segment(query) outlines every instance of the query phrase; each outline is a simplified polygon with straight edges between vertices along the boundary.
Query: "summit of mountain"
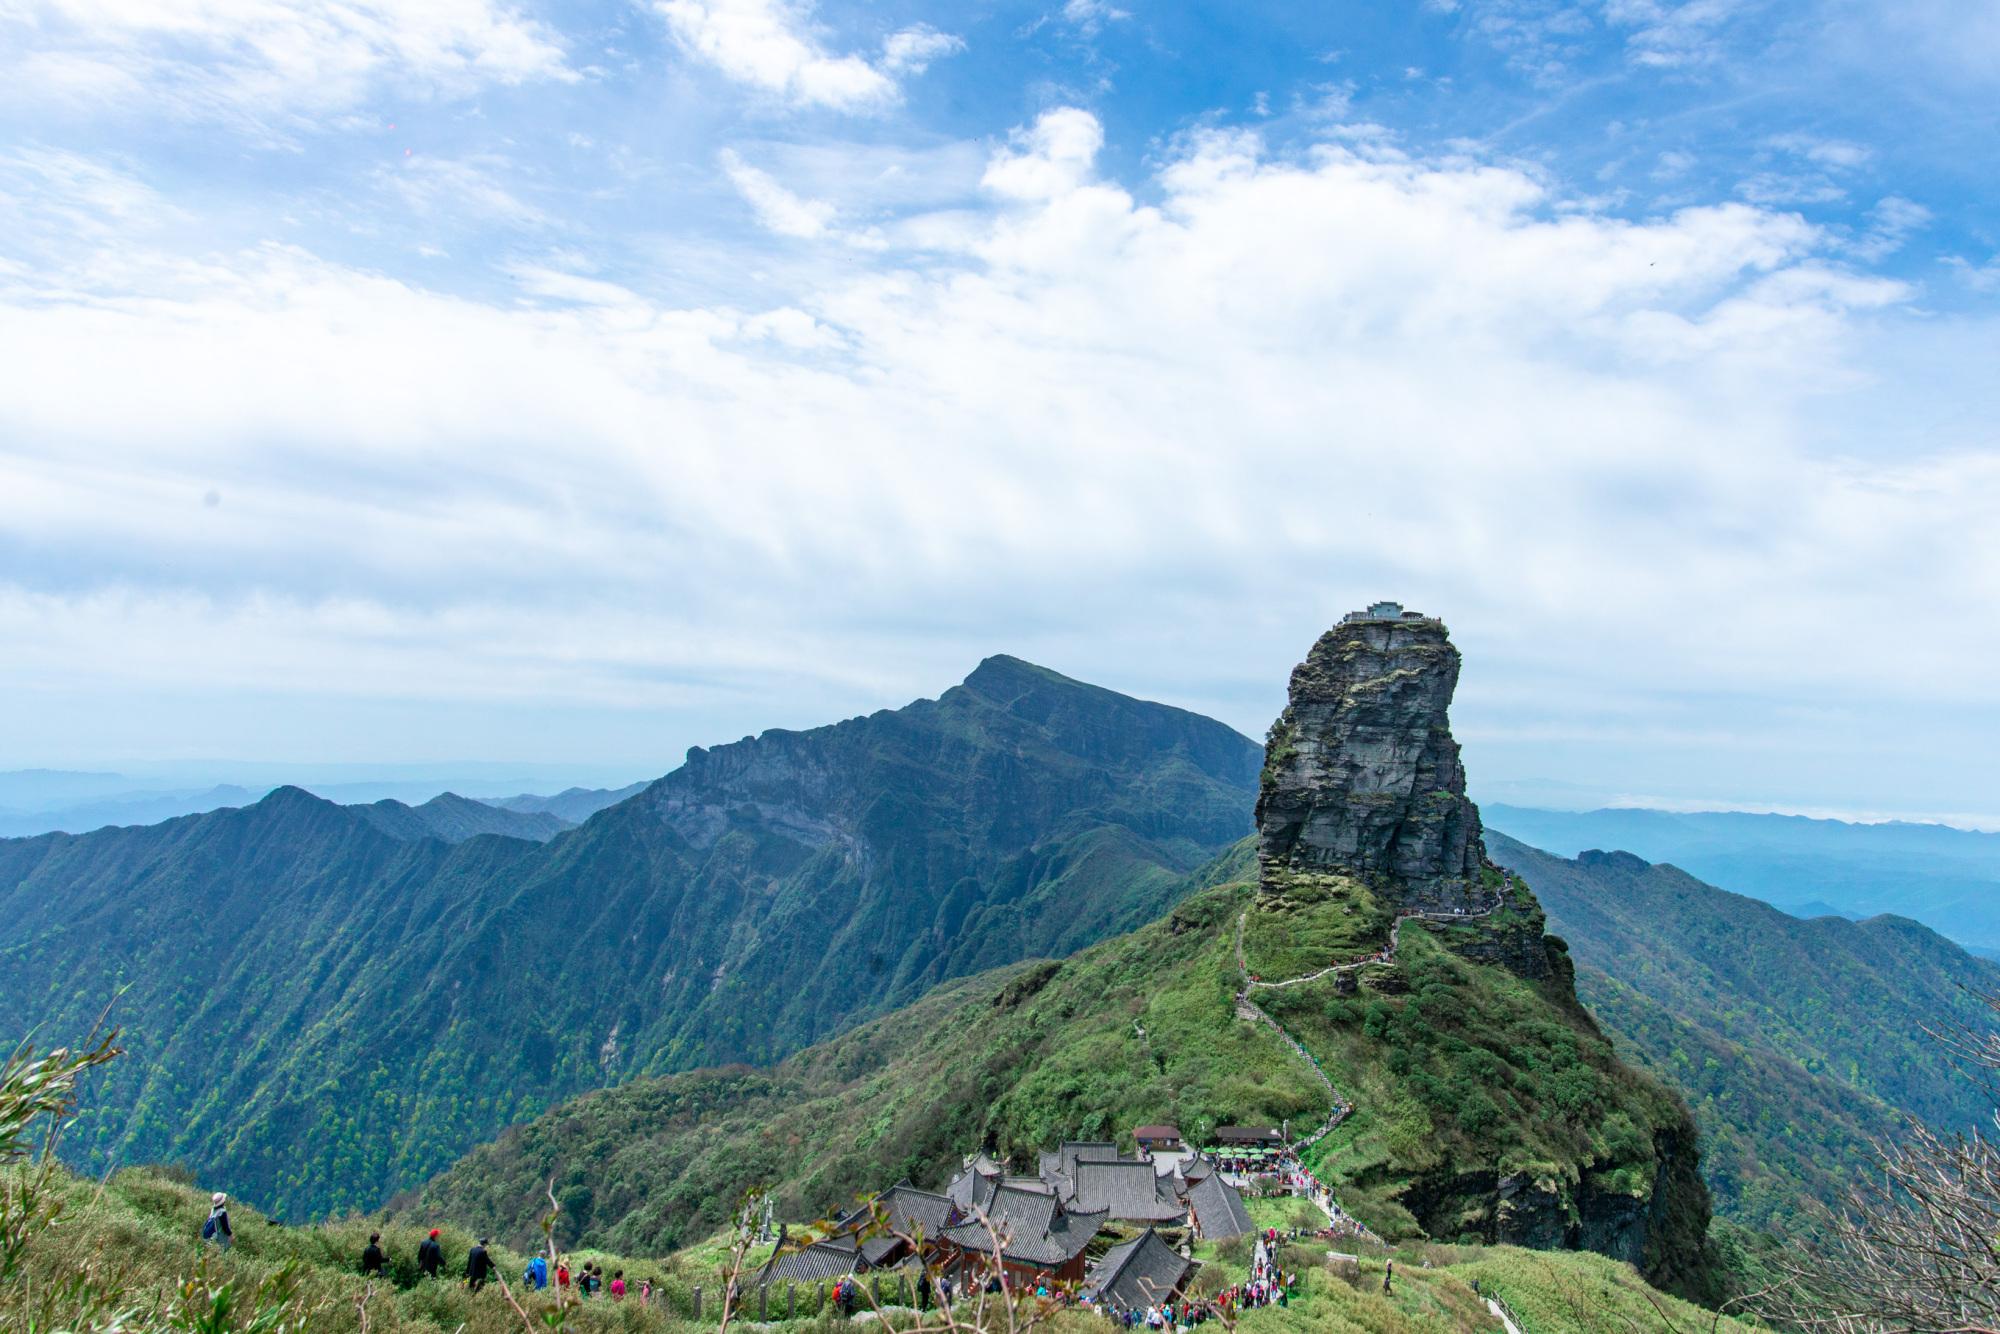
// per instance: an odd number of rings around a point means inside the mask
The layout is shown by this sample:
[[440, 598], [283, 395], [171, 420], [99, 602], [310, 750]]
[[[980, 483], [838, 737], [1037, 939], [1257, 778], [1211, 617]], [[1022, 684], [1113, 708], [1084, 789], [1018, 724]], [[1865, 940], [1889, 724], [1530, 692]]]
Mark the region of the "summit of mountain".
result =
[[286, 786], [251, 804], [146, 826], [0, 842], [0, 992], [34, 1022], [84, 1032], [114, 994], [130, 1057], [99, 1082], [66, 1147], [81, 1162], [181, 1161], [249, 1199], [292, 1215], [369, 1205], [442, 1167], [481, 1139], [563, 1097], [637, 1076], [726, 1061], [771, 1061], [919, 997], [942, 981], [1026, 957], [1064, 954], [1157, 916], [1181, 890], [1187, 873], [1249, 832], [1259, 748], [1218, 722], [1079, 683], [1014, 659], [992, 658], [937, 699], [805, 731], [780, 730], [690, 754], [683, 767], [553, 837], [491, 837], [492, 821], [538, 817], [454, 798], [347, 808]]
[[[771, 1186], [790, 1217], [808, 1217], [903, 1177], [937, 1187], [973, 1149], [1023, 1160], [1065, 1138], [1123, 1139], [1135, 1125], [1172, 1123], [1198, 1143], [1224, 1124], [1286, 1124], [1304, 1160], [1378, 1235], [1600, 1251], [1634, 1263], [1653, 1281], [1691, 1293], [1713, 1292], [1694, 1122], [1662, 1083], [1624, 1064], [1576, 998], [1568, 958], [1527, 885], [1487, 861], [1446, 716], [1458, 662], [1439, 623], [1342, 624], [1316, 645], [1272, 734], [1261, 770], [1260, 829], [1162, 898], [1172, 911], [1060, 961], [1017, 963], [935, 989], [911, 1006], [761, 1070], [733, 1067], [642, 1080], [587, 1095], [507, 1132], [431, 1183], [413, 1207], [525, 1235], [553, 1178], [569, 1244], [668, 1247], [713, 1229], [745, 1188]], [[780, 746], [716, 759], [702, 790], [759, 810], [819, 781]], [[1039, 678], [1002, 659], [970, 680], [962, 693], [1042, 719]], [[1193, 743], [1212, 729], [1156, 716], [1181, 764], [1166, 766], [1185, 784], [1203, 767]], [[665, 803], [669, 822], [691, 831], [718, 827], [705, 806], [679, 800], [669, 779], [632, 804]], [[973, 799], [967, 818], [1007, 828], [1005, 807]], [[930, 708], [965, 707], [952, 691]]]

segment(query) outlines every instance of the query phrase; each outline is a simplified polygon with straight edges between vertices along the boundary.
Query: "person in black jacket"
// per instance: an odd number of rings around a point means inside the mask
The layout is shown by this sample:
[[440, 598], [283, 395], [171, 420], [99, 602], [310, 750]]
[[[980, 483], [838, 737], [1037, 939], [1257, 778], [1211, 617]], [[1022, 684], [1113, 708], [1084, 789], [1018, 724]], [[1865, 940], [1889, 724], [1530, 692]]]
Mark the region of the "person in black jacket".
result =
[[417, 1264], [421, 1275], [430, 1278], [436, 1278], [440, 1276], [443, 1264], [442, 1250], [438, 1240], [440, 1234], [438, 1229], [432, 1229], [426, 1239], [420, 1244], [417, 1254]]
[[386, 1256], [380, 1245], [380, 1234], [370, 1234], [368, 1245], [361, 1255], [361, 1271], [364, 1276], [373, 1277], [380, 1275], [385, 1267]]
[[493, 1270], [494, 1265], [486, 1249], [487, 1241], [482, 1237], [469, 1252], [466, 1264], [467, 1287], [475, 1293], [482, 1288]]

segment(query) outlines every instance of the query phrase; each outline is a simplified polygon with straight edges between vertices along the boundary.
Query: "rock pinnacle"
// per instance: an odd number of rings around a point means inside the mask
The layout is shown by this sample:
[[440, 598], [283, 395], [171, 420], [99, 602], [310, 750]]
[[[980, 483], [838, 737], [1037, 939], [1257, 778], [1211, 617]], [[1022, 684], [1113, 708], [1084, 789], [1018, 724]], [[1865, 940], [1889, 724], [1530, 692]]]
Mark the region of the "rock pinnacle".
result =
[[1479, 812], [1465, 794], [1465, 775], [1447, 717], [1461, 662], [1441, 621], [1380, 602], [1365, 612], [1352, 613], [1323, 635], [1291, 675], [1288, 705], [1270, 731], [1257, 808], [1261, 883], [1266, 892], [1279, 892], [1298, 875], [1344, 874], [1396, 889], [1393, 897], [1406, 907], [1450, 908], [1468, 905], [1486, 862]]

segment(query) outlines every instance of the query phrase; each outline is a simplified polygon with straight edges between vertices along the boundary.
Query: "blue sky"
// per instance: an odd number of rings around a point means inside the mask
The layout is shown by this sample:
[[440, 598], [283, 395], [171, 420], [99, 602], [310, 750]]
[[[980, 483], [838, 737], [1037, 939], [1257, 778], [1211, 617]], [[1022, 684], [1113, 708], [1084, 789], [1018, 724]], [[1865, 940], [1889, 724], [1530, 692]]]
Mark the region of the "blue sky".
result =
[[320, 764], [522, 763], [593, 779], [664, 772], [685, 747], [933, 695], [996, 650], [1211, 713], [1260, 735], [1292, 663], [1339, 612], [1386, 594], [1447, 617], [1469, 659], [1455, 721], [1490, 791], [2000, 820], [1990, 663], [2000, 651], [2000, 440], [2000, 9], [1966, 0], [1786, 5], [1737, 0], [1186, 6], [1144, 0], [942, 5], [675, 0], [635, 3], [15, 0], [0, 11], [0, 498], [1, 768], [243, 760]]

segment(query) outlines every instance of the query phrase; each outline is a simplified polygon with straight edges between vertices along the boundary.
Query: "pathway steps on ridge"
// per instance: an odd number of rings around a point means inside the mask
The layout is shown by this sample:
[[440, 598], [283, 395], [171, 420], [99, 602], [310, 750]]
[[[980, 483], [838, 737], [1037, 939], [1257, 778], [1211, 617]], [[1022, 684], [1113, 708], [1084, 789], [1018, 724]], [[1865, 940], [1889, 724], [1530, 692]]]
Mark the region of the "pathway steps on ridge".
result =
[[[1343, 1099], [1317, 1059], [1289, 1031], [1250, 997], [1253, 989], [1279, 989], [1316, 981], [1334, 975], [1373, 966], [1388, 966], [1395, 961], [1402, 927], [1408, 921], [1465, 922], [1490, 916], [1504, 905], [1505, 894], [1497, 894], [1493, 902], [1475, 912], [1453, 913], [1416, 911], [1399, 914], [1392, 925], [1387, 949], [1358, 960], [1329, 966], [1306, 975], [1280, 981], [1255, 980], [1249, 975], [1244, 945], [1244, 933], [1250, 909], [1246, 907], [1239, 916], [1235, 937], [1235, 953], [1241, 982], [1235, 998], [1235, 1012], [1240, 1018], [1265, 1024], [1311, 1067], [1312, 1071], [1328, 1092], [1333, 1108], [1328, 1118], [1307, 1136], [1290, 1146], [1295, 1154], [1311, 1147], [1343, 1122], [1353, 1109], [1352, 1104]], [[1379, 1241], [1359, 1220], [1347, 1215], [1364, 1234]]]

